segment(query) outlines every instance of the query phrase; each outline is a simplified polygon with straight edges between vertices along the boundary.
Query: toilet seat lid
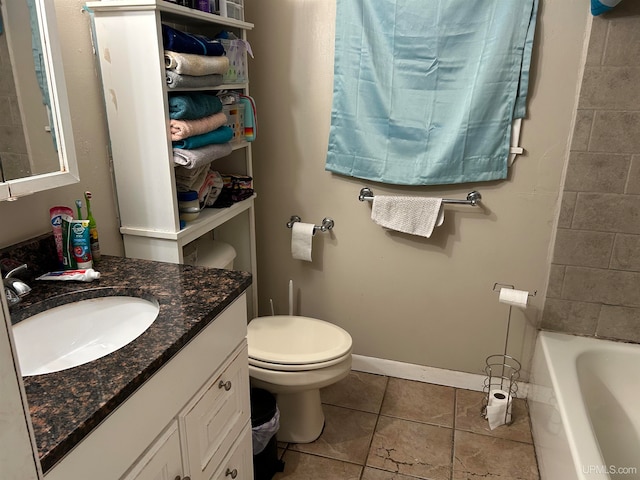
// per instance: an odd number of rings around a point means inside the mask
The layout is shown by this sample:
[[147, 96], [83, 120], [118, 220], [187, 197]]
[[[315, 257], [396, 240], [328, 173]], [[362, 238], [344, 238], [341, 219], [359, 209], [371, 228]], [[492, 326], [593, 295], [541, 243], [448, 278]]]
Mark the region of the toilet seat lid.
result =
[[249, 322], [247, 336], [249, 357], [256, 360], [273, 364], [298, 365], [305, 365], [326, 362], [343, 356], [351, 350], [352, 344], [352, 339], [348, 332], [341, 328], [328, 322], [307, 317], [298, 316], [278, 315], [280, 316], [257, 317]]

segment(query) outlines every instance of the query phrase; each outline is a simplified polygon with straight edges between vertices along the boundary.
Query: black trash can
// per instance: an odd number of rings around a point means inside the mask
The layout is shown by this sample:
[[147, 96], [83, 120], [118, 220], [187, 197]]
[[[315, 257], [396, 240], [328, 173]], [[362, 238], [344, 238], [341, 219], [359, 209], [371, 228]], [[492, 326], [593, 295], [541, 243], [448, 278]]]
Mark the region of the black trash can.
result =
[[266, 390], [257, 388], [251, 388], [250, 396], [251, 398], [251, 417], [253, 448], [253, 456], [254, 480], [271, 480], [274, 475], [278, 472], [282, 472], [284, 468], [284, 463], [278, 459], [277, 444], [276, 434], [278, 426], [279, 413], [277, 407], [275, 396]]

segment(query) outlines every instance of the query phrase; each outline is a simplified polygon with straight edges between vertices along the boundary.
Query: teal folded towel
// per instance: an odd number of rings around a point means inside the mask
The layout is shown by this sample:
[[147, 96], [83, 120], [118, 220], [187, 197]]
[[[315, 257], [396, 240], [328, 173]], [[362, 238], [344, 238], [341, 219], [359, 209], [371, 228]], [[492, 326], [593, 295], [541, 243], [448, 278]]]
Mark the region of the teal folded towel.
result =
[[607, 12], [613, 9], [622, 0], [591, 0], [591, 11], [592, 15], [596, 16]]
[[172, 142], [173, 147], [179, 149], [194, 149], [208, 145], [215, 144], [220, 144], [229, 142], [233, 137], [233, 131], [229, 126], [224, 126], [210, 132], [194, 136], [181, 140]]
[[222, 104], [219, 98], [213, 95], [194, 93], [179, 95], [173, 95], [168, 98], [170, 119], [185, 119], [192, 120], [212, 115], [222, 110]]
[[538, 0], [352, 0], [337, 0], [333, 101], [326, 170], [336, 173], [390, 184], [431, 185], [486, 181], [506, 178], [512, 121], [525, 115], [528, 77]]

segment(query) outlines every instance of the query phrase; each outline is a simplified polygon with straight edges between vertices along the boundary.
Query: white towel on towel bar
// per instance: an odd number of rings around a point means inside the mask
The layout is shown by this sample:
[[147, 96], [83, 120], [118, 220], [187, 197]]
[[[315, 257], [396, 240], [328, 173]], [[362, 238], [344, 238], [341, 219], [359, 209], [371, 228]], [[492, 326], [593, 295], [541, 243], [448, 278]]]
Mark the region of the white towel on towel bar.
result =
[[429, 238], [435, 226], [441, 226], [444, 220], [444, 211], [442, 207], [442, 198], [413, 197], [405, 196], [384, 196], [376, 195], [373, 200], [371, 218], [376, 224], [393, 230]]

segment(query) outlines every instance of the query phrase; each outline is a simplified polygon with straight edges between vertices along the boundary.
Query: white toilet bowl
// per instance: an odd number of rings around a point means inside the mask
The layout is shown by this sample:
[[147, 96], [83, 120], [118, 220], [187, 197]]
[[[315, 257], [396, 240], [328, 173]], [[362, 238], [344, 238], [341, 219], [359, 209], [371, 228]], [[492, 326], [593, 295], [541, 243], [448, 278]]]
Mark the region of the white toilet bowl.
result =
[[282, 315], [255, 318], [248, 325], [249, 372], [252, 386], [265, 389], [276, 395], [280, 416], [280, 428], [277, 434], [278, 441], [297, 443], [308, 443], [317, 439], [322, 431], [324, 420], [320, 396], [320, 389], [336, 382], [347, 376], [351, 368], [352, 339], [350, 335], [340, 327], [324, 321], [307, 317]]

